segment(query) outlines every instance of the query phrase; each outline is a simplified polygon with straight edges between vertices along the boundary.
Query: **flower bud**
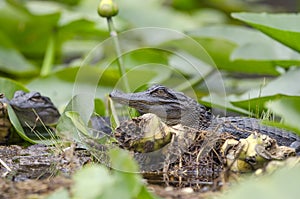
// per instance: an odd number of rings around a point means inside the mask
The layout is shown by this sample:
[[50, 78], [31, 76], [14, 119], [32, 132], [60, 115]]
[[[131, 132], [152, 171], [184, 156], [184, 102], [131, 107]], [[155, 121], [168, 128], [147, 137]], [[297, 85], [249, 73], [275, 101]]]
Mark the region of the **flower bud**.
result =
[[99, 15], [102, 17], [112, 17], [118, 14], [118, 7], [116, 3], [114, 1], [110, 0], [101, 0], [98, 6], [98, 10], [97, 10]]

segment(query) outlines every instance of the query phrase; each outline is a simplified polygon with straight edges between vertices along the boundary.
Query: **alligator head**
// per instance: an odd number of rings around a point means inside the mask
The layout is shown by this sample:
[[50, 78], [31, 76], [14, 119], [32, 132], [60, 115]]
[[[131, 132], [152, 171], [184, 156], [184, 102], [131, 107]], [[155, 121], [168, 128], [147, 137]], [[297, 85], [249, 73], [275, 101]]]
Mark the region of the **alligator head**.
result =
[[147, 113], [151, 113], [155, 114], [159, 117], [165, 122], [169, 125], [183, 124], [183, 125], [199, 129], [206, 128], [210, 123], [212, 116], [210, 110], [204, 106], [199, 104], [193, 99], [187, 96], [180, 92], [177, 92], [164, 86], [158, 85], [154, 85], [147, 90], [142, 92], [132, 93], [124, 93], [115, 89], [110, 95], [111, 99], [121, 104], [123, 104], [136, 109], [142, 114]]
[[23, 91], [16, 91], [13, 98], [9, 101], [7, 102], [11, 105], [19, 119], [20, 123], [21, 121], [22, 126], [41, 126], [42, 124], [47, 125], [51, 125], [55, 124], [58, 120], [60, 116], [59, 112], [58, 111], [50, 99], [50, 98], [43, 96], [38, 92], [32, 92], [26, 93]]

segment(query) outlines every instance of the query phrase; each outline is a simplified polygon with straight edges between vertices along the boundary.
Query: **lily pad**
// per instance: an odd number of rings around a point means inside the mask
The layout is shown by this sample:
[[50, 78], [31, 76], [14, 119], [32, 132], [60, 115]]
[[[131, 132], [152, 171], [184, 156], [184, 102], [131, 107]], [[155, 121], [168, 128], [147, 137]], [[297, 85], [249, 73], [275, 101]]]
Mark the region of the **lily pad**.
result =
[[294, 70], [289, 70], [286, 74], [282, 75], [274, 80], [259, 88], [254, 88], [245, 93], [239, 96], [235, 95], [229, 96], [231, 103], [246, 110], [248, 110], [257, 113], [261, 112], [266, 109], [265, 103], [271, 100], [275, 100], [284, 97], [300, 97], [300, 86], [294, 82], [298, 81], [300, 73], [299, 68]]
[[232, 16], [233, 18], [238, 19], [247, 23], [257, 29], [289, 47], [296, 50], [300, 53], [300, 43], [297, 41], [300, 41], [300, 27], [299, 29], [300, 14], [280, 14], [260, 13], [233, 13]]
[[[276, 65], [285, 66], [290, 66], [300, 63], [300, 55], [299, 53], [276, 41], [258, 31], [243, 27], [227, 25], [218, 25], [214, 26], [204, 27], [187, 33], [205, 47], [213, 58], [219, 68], [243, 71], [247, 69], [252, 72], [259, 73], [278, 74], [275, 67]], [[226, 40], [228, 42], [227, 46], [223, 44]], [[212, 41], [216, 41], [214, 46]], [[219, 59], [223, 58], [222, 61]], [[232, 65], [232, 67], [228, 67]]]
[[10, 41], [8, 37], [6, 37], [0, 30], [0, 43], [2, 44], [0, 47], [0, 71], [19, 76], [32, 75], [36, 73], [37, 73], [37, 68], [24, 57], [13, 45]]

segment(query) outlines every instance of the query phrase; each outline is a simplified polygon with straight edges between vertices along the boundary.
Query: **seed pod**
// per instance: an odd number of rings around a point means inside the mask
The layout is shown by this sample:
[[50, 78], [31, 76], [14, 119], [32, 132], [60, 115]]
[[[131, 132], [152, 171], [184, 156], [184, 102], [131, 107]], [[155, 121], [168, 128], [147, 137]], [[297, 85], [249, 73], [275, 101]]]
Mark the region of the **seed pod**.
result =
[[98, 10], [97, 10], [99, 15], [102, 17], [112, 17], [118, 14], [118, 7], [116, 3], [114, 1], [110, 0], [101, 0], [98, 6]]

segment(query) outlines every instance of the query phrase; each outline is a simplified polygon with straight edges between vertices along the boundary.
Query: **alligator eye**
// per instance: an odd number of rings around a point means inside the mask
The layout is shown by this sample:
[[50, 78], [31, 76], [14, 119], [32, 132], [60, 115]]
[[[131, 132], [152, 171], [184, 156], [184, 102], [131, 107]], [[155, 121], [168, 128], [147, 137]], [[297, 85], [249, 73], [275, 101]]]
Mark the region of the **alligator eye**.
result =
[[166, 98], [173, 97], [169, 95], [170, 94], [165, 91], [166, 90], [159, 89], [154, 91], [150, 94], [153, 96], [157, 96]]
[[35, 96], [37, 97], [31, 97], [30, 100], [36, 102], [43, 102], [44, 101], [41, 97]]

